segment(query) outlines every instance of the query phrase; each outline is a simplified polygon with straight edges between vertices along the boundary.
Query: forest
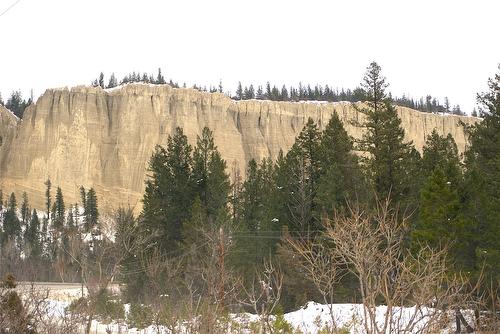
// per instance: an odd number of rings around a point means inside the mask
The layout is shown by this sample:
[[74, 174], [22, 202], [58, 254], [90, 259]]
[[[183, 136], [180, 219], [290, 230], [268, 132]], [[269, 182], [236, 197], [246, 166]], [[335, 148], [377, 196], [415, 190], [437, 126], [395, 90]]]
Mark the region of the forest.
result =
[[[173, 329], [182, 319], [200, 318], [192, 332], [217, 333], [230, 312], [248, 311], [260, 315], [259, 331], [269, 333], [292, 333], [290, 329], [269, 320], [313, 300], [322, 303], [360, 303], [366, 312], [363, 325], [369, 333], [383, 333], [394, 319], [388, 319], [383, 325], [373, 322], [375, 305], [391, 307], [415, 305], [456, 311], [458, 322], [471, 326], [461, 315], [461, 310], [476, 310], [476, 326], [488, 327], [499, 324], [500, 236], [500, 72], [488, 81], [489, 90], [478, 95], [479, 112], [483, 120], [472, 127], [464, 125], [469, 142], [467, 150], [460, 155], [452, 136], [429, 135], [421, 153], [405, 139], [395, 105], [403, 105], [430, 112], [450, 112], [461, 114], [460, 107], [443, 106], [431, 97], [417, 101], [405, 98], [392, 98], [380, 66], [372, 62], [367, 68], [359, 89], [338, 92], [326, 86], [288, 88], [239, 86], [234, 99], [258, 98], [285, 101], [314, 100], [364, 102], [352, 104], [365, 116], [363, 137], [357, 141], [348, 135], [338, 115], [334, 114], [322, 132], [311, 118], [306, 123], [289, 152], [281, 152], [276, 160], [249, 161], [245, 172], [234, 171], [235, 179], [230, 179], [226, 162], [221, 157], [210, 128], [204, 128], [195, 145], [190, 145], [182, 128], [177, 128], [164, 145], [157, 146], [150, 159], [142, 212], [135, 217], [130, 208], [121, 208], [109, 216], [100, 215], [95, 190], [81, 188], [81, 203], [66, 204], [61, 189], [57, 187], [54, 196], [51, 181], [46, 181], [46, 207], [43, 213], [32, 210], [26, 195], [19, 201], [14, 194], [0, 194], [0, 275], [12, 274], [19, 280], [81, 282], [90, 293], [71, 304], [70, 309], [83, 315], [87, 324], [96, 319], [121, 317], [124, 303], [129, 303], [132, 322], [139, 327], [157, 323]], [[167, 83], [159, 71], [157, 77], [132, 74], [123, 79], [121, 83], [137, 81]], [[104, 88], [119, 85], [113, 74], [106, 86], [103, 74], [93, 84]], [[123, 286], [121, 295], [116, 296], [108, 289], [114, 281]], [[324, 330], [329, 333], [339, 333], [332, 310], [332, 326]], [[442, 320], [437, 312], [429, 319], [429, 326], [435, 326]]]

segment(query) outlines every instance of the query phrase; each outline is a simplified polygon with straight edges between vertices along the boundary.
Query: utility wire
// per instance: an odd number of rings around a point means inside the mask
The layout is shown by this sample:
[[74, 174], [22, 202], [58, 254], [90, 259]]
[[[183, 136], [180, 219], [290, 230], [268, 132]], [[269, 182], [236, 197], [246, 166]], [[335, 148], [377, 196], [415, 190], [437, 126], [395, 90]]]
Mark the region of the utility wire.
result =
[[1, 13], [0, 12], [0, 17], [7, 13], [10, 10], [20, 2], [22, 0], [17, 0]]

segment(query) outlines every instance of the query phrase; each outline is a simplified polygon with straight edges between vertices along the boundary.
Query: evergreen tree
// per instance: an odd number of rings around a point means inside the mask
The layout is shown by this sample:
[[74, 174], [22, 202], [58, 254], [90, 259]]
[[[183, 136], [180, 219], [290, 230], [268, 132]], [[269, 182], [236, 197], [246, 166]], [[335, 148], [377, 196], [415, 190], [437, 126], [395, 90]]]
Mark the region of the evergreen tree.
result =
[[429, 177], [436, 168], [440, 168], [444, 173], [447, 179], [452, 182], [457, 186], [461, 178], [460, 160], [457, 146], [451, 134], [449, 134], [445, 137], [439, 135], [435, 129], [427, 138], [423, 149], [422, 164], [422, 169], [424, 178]]
[[40, 237], [40, 224], [38, 216], [36, 209], [33, 209], [29, 223], [25, 231], [25, 242], [28, 246], [30, 252], [29, 256], [32, 258], [37, 258], [41, 255], [42, 247]]
[[279, 186], [284, 187], [284, 204], [288, 211], [286, 221], [291, 231], [304, 231], [317, 230], [319, 226], [319, 222], [314, 215], [317, 210], [317, 190], [319, 179], [321, 175], [320, 138], [320, 133], [316, 125], [310, 117], [308, 121], [299, 135], [291, 149], [286, 156], [284, 163], [278, 168], [283, 169], [279, 174], [283, 173], [287, 180], [280, 181]]
[[22, 118], [26, 107], [31, 103], [29, 100], [27, 101], [22, 98], [22, 95], [20, 91], [13, 91], [11, 95], [7, 101], [5, 105], [5, 107], [14, 113], [18, 118]]
[[[96, 227], [97, 227], [98, 223], [99, 214], [98, 209], [97, 197], [94, 189], [90, 188], [87, 193], [86, 198], [86, 214], [85, 219], [86, 227], [87, 231], [91, 230]], [[62, 204], [64, 208], [64, 203], [62, 203]], [[62, 200], [62, 195], [61, 198]]]
[[114, 73], [112, 73], [109, 80], [108, 85], [107, 84], [106, 88], [113, 88], [119, 85], [118, 84], [118, 83]]
[[369, 154], [368, 158], [364, 160], [368, 176], [374, 188], [376, 195], [381, 199], [387, 198], [390, 194], [393, 202], [397, 203], [405, 197], [410, 191], [409, 183], [411, 176], [405, 162], [410, 161], [411, 149], [411, 143], [404, 143], [404, 131], [401, 126], [401, 121], [398, 116], [395, 108], [385, 92], [387, 85], [382, 75], [380, 66], [373, 61], [367, 69], [362, 85], [366, 93], [366, 105], [358, 110], [367, 116], [364, 125], [366, 131], [360, 143], [359, 149]]
[[256, 99], [260, 100], [264, 99], [264, 95], [263, 91], [262, 86], [259, 85], [257, 89], [256, 95]]
[[320, 156], [321, 174], [318, 183], [318, 199], [320, 214], [325, 211], [330, 215], [332, 210], [341, 208], [345, 206], [346, 200], [355, 198], [359, 199], [363, 198], [364, 189], [362, 173], [359, 168], [357, 156], [353, 152], [354, 148], [352, 139], [347, 133], [337, 114], [338, 113], [334, 113], [328, 123], [322, 134], [319, 147]]
[[159, 84], [166, 84], [166, 82], [161, 72], [161, 68], [158, 68], [158, 72], [156, 80], [156, 82], [154, 83]]
[[242, 100], [244, 96], [243, 93], [243, 89], [241, 83], [242, 82], [239, 82], [237, 87], [236, 94], [236, 99], [241, 100]]
[[264, 159], [259, 166], [253, 159], [248, 163], [247, 176], [241, 194], [241, 203], [239, 217], [239, 225], [237, 230], [234, 234], [235, 242], [234, 253], [231, 257], [232, 264], [246, 277], [251, 277], [255, 269], [261, 267], [265, 259], [273, 255], [280, 238], [280, 231], [279, 220], [274, 216], [273, 211], [272, 202], [276, 187], [274, 175], [274, 167], [271, 159]]
[[193, 188], [207, 211], [208, 216], [214, 218], [216, 214], [221, 208], [225, 208], [227, 203], [230, 189], [229, 176], [225, 173], [226, 163], [221, 157], [214, 143], [213, 134], [206, 126], [202, 131], [201, 137], [197, 137], [197, 144], [193, 153]]
[[30, 219], [30, 215], [31, 211], [29, 207], [28, 197], [26, 193], [27, 192], [23, 192], [22, 196], [21, 213], [21, 217], [23, 226], [27, 226], [26, 225]]
[[64, 226], [65, 214], [65, 206], [62, 191], [60, 187], [58, 187], [56, 193], [55, 199], [54, 206], [53, 225], [56, 230], [61, 231]]
[[161, 250], [169, 251], [178, 249], [182, 238], [182, 225], [189, 217], [189, 210], [192, 204], [193, 198], [191, 170], [192, 166], [191, 148], [181, 128], [176, 128], [174, 135], [168, 137], [166, 148], [157, 146], [149, 162], [149, 177], [146, 183], [146, 188], [143, 200], [142, 220], [144, 221], [144, 226], [154, 238]]
[[470, 146], [466, 153], [466, 162], [467, 172], [465, 176], [464, 196], [463, 205], [468, 209], [464, 212], [470, 219], [469, 223], [476, 228], [473, 234], [473, 250], [475, 254], [475, 269], [479, 270], [484, 264], [488, 274], [498, 280], [500, 276], [500, 240], [498, 236], [500, 232], [500, 190], [500, 65], [499, 71], [494, 78], [488, 81], [489, 91], [478, 95], [478, 101], [480, 105], [480, 113], [484, 118], [482, 122], [477, 123], [473, 126], [468, 128]]
[[423, 187], [420, 196], [420, 214], [417, 226], [412, 233], [414, 246], [418, 248], [419, 244], [429, 245], [433, 247], [441, 247], [449, 244], [455, 240], [456, 236], [454, 232], [458, 217], [460, 205], [459, 200], [458, 189], [456, 185], [453, 185], [441, 166], [437, 166], [431, 173]]
[[99, 76], [98, 85], [99, 86], [104, 89], [105, 88], [104, 79], [104, 75], [102, 71]]
[[10, 196], [7, 207], [4, 217], [3, 226], [3, 240], [2, 244], [9, 240], [16, 238], [16, 239], [20, 237], [21, 228], [20, 223], [17, 216], [17, 202], [16, 197], [13, 192]]
[[85, 188], [82, 185], [79, 190], [80, 190], [80, 196], [82, 205], [83, 213], [83, 220], [85, 223], [85, 221], [87, 214], [87, 206], [86, 201], [87, 197]]
[[271, 87], [269, 82], [267, 82], [266, 85], [266, 91], [264, 97], [265, 95], [265, 99], [272, 100], [272, 94]]
[[45, 197], [46, 197], [46, 206], [47, 212], [46, 210], [47, 219], [50, 220], [50, 212], [52, 204], [51, 193], [51, 182], [49, 177], [45, 183], [46, 187]]

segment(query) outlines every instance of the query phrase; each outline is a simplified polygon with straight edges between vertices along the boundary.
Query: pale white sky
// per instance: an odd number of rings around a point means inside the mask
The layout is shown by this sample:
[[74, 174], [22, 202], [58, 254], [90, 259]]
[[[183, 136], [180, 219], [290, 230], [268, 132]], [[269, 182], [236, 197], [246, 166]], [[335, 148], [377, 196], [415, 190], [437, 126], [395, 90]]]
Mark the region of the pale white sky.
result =
[[[330, 1], [310, 0], [306, 1], [216, 0], [208, 1], [98, 0], [22, 0], [0, 18], [0, 91], [5, 101], [12, 90], [21, 89], [25, 95], [33, 88], [36, 97], [48, 88], [90, 83], [102, 71], [108, 75], [115, 72], [119, 78], [130, 71], [155, 72], [161, 67], [166, 77], [187, 84], [217, 85], [221, 78], [225, 89], [234, 91], [239, 80], [244, 84], [263, 84], [268, 80], [275, 84], [320, 83], [338, 87], [353, 88], [359, 84], [367, 65], [373, 60], [379, 62], [390, 85], [390, 91], [396, 95], [408, 94], [419, 97], [429, 93], [441, 99], [447, 95], [452, 104], [460, 104], [464, 111], [470, 112], [475, 105], [476, 92], [485, 90], [488, 77], [493, 76], [500, 61], [500, 20], [500, 0], [460, 0]], [[16, 0], [0, 0], [0, 13], [10, 6]]]

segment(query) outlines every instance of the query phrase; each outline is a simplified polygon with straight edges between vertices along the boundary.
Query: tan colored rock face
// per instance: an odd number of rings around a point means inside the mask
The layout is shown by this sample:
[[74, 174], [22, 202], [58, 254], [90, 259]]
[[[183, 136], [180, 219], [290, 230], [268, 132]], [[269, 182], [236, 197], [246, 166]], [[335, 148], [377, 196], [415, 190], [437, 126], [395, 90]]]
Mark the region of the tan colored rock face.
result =
[[[36, 104], [28, 108], [22, 121], [18, 121], [9, 111], [0, 106], [0, 134], [2, 141], [0, 148], [0, 186], [6, 194], [14, 191], [19, 195], [26, 190], [33, 207], [44, 208], [45, 181], [49, 176], [54, 187], [61, 186], [67, 204], [79, 202], [79, 186], [94, 187], [98, 194], [101, 208], [109, 209], [124, 205], [140, 210], [148, 162], [156, 144], [165, 144], [168, 136], [178, 126], [183, 128], [191, 144], [195, 144], [197, 136], [206, 125], [213, 131], [216, 143], [230, 170], [238, 167], [243, 174], [249, 160], [253, 158], [258, 160], [269, 156], [275, 159], [281, 148], [285, 153], [291, 146], [308, 118], [312, 117], [322, 130], [335, 110], [338, 114], [350, 135], [358, 139], [362, 134], [362, 129], [353, 125], [353, 120], [361, 121], [363, 117], [348, 103], [303, 103], [260, 101], [233, 101], [224, 95], [216, 93], [205, 93], [190, 89], [174, 89], [167, 85], [152, 85], [132, 84], [106, 91], [100, 88], [82, 87], [48, 90], [38, 100]], [[398, 108], [407, 139], [413, 141], [417, 149], [421, 151], [426, 137], [436, 128], [440, 134], [452, 133], [461, 152], [465, 149], [466, 141], [460, 120], [467, 124], [477, 122], [475, 118], [451, 116], [442, 116], [415, 111], [407, 108]]]

